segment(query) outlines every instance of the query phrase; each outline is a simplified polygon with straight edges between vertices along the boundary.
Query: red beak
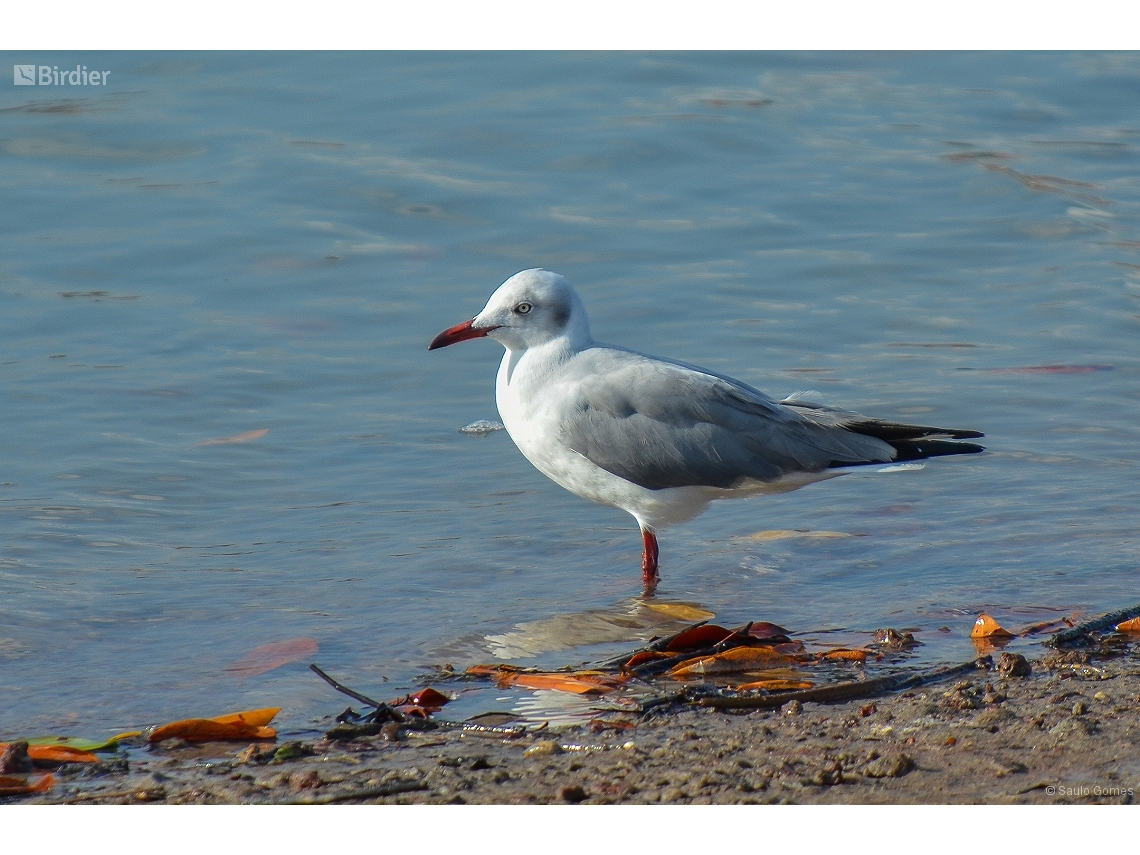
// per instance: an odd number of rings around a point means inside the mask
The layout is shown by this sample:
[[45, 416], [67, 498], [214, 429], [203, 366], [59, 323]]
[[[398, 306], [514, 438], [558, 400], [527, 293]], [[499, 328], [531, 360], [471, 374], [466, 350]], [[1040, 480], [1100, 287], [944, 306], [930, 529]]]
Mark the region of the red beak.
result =
[[467, 340], [486, 336], [499, 327], [473, 328], [474, 318], [454, 326], [438, 334], [429, 345], [429, 351]]

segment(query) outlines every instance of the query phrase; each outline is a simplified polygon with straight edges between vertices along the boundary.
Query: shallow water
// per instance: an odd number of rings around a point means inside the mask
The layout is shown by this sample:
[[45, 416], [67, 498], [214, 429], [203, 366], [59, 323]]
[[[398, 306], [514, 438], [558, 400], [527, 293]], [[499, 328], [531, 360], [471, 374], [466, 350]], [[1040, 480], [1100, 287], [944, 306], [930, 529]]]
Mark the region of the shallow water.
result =
[[[762, 618], [798, 630], [920, 628], [920, 662], [968, 659], [972, 617], [984, 608], [1014, 626], [1054, 614], [1107, 611], [1136, 601], [1140, 258], [1137, 89], [1140, 54], [29, 54], [2, 61], [112, 70], [107, 87], [0, 87], [0, 378], [5, 436], [0, 489], [0, 736], [63, 731], [92, 736], [177, 718], [277, 705], [284, 728], [301, 731], [344, 704], [299, 662], [241, 680], [226, 669], [257, 645], [305, 636], [320, 643], [315, 661], [368, 695], [402, 695], [428, 666], [520, 654], [495, 639], [527, 637], [536, 662], [577, 662], [662, 629], [638, 620], [599, 640], [597, 629], [638, 611], [640, 541], [631, 517], [568, 494], [533, 470], [502, 431], [472, 436], [460, 427], [495, 417], [492, 381], [501, 350], [491, 341], [426, 353], [433, 334], [476, 313], [500, 281], [528, 266], [558, 270], [580, 288], [598, 339], [703, 365], [778, 395], [813, 388], [828, 402], [887, 418], [985, 430], [988, 454], [931, 461], [922, 469], [846, 476], [783, 497], [722, 504], [662, 536], [662, 600], [694, 603], [729, 625]], [[748, 539], [769, 530], [831, 531], [852, 536]], [[493, 691], [465, 708], [517, 702]]]

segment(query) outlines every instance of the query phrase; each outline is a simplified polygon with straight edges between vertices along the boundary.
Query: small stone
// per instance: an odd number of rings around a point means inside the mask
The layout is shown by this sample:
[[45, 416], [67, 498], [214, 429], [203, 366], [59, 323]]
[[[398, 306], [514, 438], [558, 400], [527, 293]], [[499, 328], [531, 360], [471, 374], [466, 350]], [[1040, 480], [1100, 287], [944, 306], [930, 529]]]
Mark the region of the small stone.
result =
[[1031, 673], [1031, 668], [1027, 660], [1023, 655], [1015, 653], [1003, 652], [1000, 657], [997, 668], [1001, 677], [1028, 677]]
[[383, 740], [395, 742], [399, 741], [405, 737], [405, 730], [399, 722], [388, 722], [383, 725], [380, 730], [380, 735]]
[[950, 736], [945, 739], [944, 745], [950, 747], [954, 746], [957, 742], [956, 737]]
[[490, 764], [485, 756], [480, 756], [473, 759], [468, 767], [470, 770], [475, 771], [484, 770], [492, 768], [492, 765]]
[[915, 768], [914, 760], [908, 755], [901, 753], [892, 753], [868, 764], [863, 770], [864, 775], [871, 778], [902, 777]]
[[0, 773], [6, 774], [31, 772], [34, 768], [34, 764], [28, 754], [28, 744], [25, 740], [7, 744], [0, 756]]
[[1096, 700], [1102, 702], [1108, 701], [1109, 699], [1108, 695], [1104, 691], [1099, 691], [1092, 697]]
[[573, 785], [562, 788], [561, 793], [561, 798], [568, 803], [577, 804], [589, 798], [587, 791], [581, 785]]
[[1083, 700], [1078, 700], [1072, 708], [1072, 715], [1077, 716], [1084, 715], [1087, 711], [1087, 707]]
[[296, 773], [289, 777], [289, 786], [295, 792], [299, 792], [312, 789], [317, 789], [323, 786], [324, 782], [315, 770], [311, 770], [301, 773]]
[[901, 632], [892, 628], [874, 630], [874, 643], [891, 650], [903, 650], [911, 648], [920, 644], [915, 638], [911, 632]]
[[540, 740], [524, 752], [524, 757], [541, 757], [550, 756], [563, 753], [563, 749], [557, 741], [551, 740]]
[[841, 764], [837, 761], [835, 761], [814, 773], [810, 779], [809, 782], [817, 786], [832, 786], [844, 783]]
[[792, 700], [783, 705], [780, 709], [783, 714], [788, 715], [797, 715], [801, 714], [803, 710], [803, 706], [801, 702], [797, 700]]
[[877, 712], [877, 705], [872, 702], [860, 708], [859, 713], [860, 717], [867, 717]]

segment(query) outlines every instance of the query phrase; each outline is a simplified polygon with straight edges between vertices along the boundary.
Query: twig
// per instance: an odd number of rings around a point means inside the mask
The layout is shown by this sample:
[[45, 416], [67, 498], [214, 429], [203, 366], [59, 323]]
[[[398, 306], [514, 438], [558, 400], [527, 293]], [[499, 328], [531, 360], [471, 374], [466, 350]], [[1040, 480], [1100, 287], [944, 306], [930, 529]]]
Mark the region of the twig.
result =
[[1085, 639], [1089, 634], [1113, 627], [1120, 623], [1140, 616], [1140, 604], [1128, 608], [1109, 613], [1099, 618], [1085, 622], [1052, 636], [1046, 643], [1049, 646], [1056, 648], [1063, 644]]
[[372, 707], [378, 711], [383, 711], [389, 714], [397, 721], [403, 722], [408, 720], [404, 714], [384, 703], [376, 701], [339, 683], [314, 664], [310, 663], [309, 668], [331, 686], [338, 691], [349, 696], [362, 703]]
[[976, 660], [953, 666], [916, 673], [901, 673], [864, 681], [855, 681], [790, 692], [777, 693], [755, 697], [729, 697], [715, 696], [699, 698], [696, 703], [701, 706], [722, 709], [748, 709], [775, 708], [791, 701], [834, 702], [858, 699], [947, 679], [976, 670], [979, 666]]

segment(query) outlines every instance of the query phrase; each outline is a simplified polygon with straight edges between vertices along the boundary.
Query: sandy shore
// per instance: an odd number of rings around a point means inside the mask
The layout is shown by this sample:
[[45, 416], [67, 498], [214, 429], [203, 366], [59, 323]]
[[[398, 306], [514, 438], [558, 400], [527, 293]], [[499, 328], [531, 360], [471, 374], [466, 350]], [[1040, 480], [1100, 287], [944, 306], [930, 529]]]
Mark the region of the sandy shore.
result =
[[50, 793], [1, 800], [29, 803], [492, 803], [496, 804], [771, 803], [1133, 803], [1140, 788], [1140, 649], [1119, 646], [1111, 658], [1042, 652], [1025, 678], [981, 670], [947, 682], [897, 694], [835, 704], [792, 703], [773, 710], [731, 712], [672, 705], [641, 715], [613, 715], [588, 727], [526, 733], [518, 736], [453, 730], [414, 731], [392, 724], [376, 735], [354, 739], [253, 745], [168, 743], [93, 766], [79, 763], [59, 768]]

